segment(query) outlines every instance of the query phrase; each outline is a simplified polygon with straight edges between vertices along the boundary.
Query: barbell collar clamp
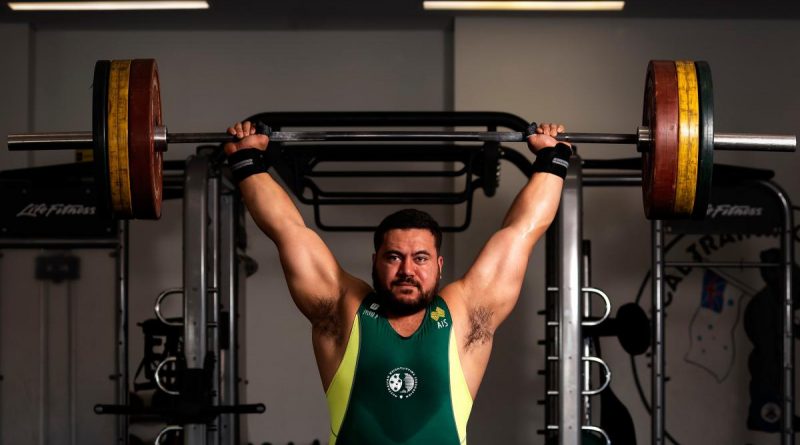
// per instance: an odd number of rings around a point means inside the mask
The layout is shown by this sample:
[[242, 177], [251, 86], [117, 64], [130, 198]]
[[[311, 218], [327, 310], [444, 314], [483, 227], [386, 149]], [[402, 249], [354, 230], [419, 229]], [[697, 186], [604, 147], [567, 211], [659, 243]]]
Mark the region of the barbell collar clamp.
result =
[[168, 145], [168, 132], [166, 126], [155, 126], [153, 135], [154, 145], [155, 150], [162, 153], [167, 151]]
[[650, 128], [643, 126], [638, 126], [637, 129], [637, 151], [642, 152], [650, 150], [652, 140]]

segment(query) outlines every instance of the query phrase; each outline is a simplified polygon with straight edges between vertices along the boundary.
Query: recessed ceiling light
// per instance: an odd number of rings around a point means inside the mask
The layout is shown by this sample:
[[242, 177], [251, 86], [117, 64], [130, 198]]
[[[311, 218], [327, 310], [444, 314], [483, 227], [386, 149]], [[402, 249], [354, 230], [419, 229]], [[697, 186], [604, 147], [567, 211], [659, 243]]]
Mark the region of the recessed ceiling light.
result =
[[115, 1], [75, 1], [53, 2], [9, 2], [8, 5], [10, 9], [17, 11], [84, 11], [139, 10], [195, 9], [208, 9], [209, 5], [208, 1], [180, 0], [164, 1], [160, 0], [142, 1]]
[[427, 0], [422, 3], [425, 10], [474, 10], [497, 11], [621, 11], [624, 7], [625, 1], [590, 1], [586, 0], [570, 1], [522, 1], [500, 0], [490, 1], [470, 0], [459, 1], [437, 0]]

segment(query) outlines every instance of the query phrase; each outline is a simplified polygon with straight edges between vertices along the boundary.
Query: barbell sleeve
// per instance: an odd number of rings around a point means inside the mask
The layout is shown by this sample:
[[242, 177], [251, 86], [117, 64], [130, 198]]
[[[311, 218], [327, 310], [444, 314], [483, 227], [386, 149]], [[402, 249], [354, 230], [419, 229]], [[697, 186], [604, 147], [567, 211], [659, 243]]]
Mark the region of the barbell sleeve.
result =
[[66, 150], [83, 149], [91, 148], [93, 143], [92, 132], [50, 132], [48, 133], [30, 133], [10, 134], [7, 139], [8, 149], [12, 151]]
[[[525, 133], [518, 132], [478, 131], [474, 132], [462, 131], [305, 131], [298, 132], [285, 131], [273, 131], [269, 139], [274, 142], [304, 142], [383, 141], [388, 142], [411, 141], [522, 142], [526, 141]], [[8, 136], [8, 148], [12, 151], [46, 150], [82, 149], [91, 148], [93, 142], [91, 132], [54, 132], [42, 133], [12, 134]], [[795, 152], [797, 143], [795, 135], [755, 134], [736, 133], [715, 133], [714, 138], [714, 150], [786, 152]], [[649, 130], [642, 128], [635, 134], [613, 133], [565, 133], [558, 136], [557, 140], [574, 143], [588, 143], [641, 145], [649, 142]], [[161, 137], [165, 139], [166, 144], [181, 143], [217, 143], [235, 140], [229, 133], [162, 133]]]
[[797, 140], [796, 135], [780, 135], [732, 133], [714, 133], [714, 150], [747, 151], [789, 152], [796, 152]]

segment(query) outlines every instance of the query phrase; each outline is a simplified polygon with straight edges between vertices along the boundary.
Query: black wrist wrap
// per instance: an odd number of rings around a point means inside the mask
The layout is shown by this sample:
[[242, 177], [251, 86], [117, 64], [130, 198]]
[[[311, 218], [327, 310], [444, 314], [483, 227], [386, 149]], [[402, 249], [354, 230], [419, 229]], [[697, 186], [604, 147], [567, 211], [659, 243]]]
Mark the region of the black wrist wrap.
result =
[[254, 148], [249, 148], [245, 149], [241, 149], [228, 156], [228, 163], [231, 169], [233, 178], [237, 184], [249, 176], [260, 173], [267, 173], [268, 167], [263, 155], [264, 151]]
[[562, 178], [566, 177], [567, 171], [569, 164], [569, 159], [572, 154], [572, 150], [567, 144], [559, 143], [554, 147], [548, 147], [540, 149], [536, 154], [536, 158], [532, 166], [533, 172], [544, 172], [554, 174]]

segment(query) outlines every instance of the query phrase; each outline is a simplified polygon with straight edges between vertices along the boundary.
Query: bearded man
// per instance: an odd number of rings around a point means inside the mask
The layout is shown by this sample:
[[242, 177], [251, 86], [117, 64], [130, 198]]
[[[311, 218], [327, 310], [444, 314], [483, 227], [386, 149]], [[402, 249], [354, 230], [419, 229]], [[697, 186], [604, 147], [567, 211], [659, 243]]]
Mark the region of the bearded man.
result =
[[470, 268], [461, 278], [439, 289], [444, 258], [440, 255], [442, 236], [438, 223], [426, 213], [410, 208], [386, 216], [374, 234], [372, 286], [344, 271], [321, 238], [306, 225], [287, 192], [268, 175], [263, 154], [268, 145], [268, 136], [256, 133], [255, 126], [243, 121], [227, 129], [239, 141], [226, 144], [225, 150], [244, 202], [257, 225], [276, 244], [292, 299], [311, 324], [313, 349], [330, 410], [331, 444], [465, 444], [468, 418], [490, 357], [494, 332], [509, 315], [519, 296], [530, 254], [556, 214], [572, 147], [554, 138], [565, 129], [562, 125], [542, 124], [529, 133], [528, 146], [537, 156], [531, 178], [517, 195], [499, 230], [491, 236]]

